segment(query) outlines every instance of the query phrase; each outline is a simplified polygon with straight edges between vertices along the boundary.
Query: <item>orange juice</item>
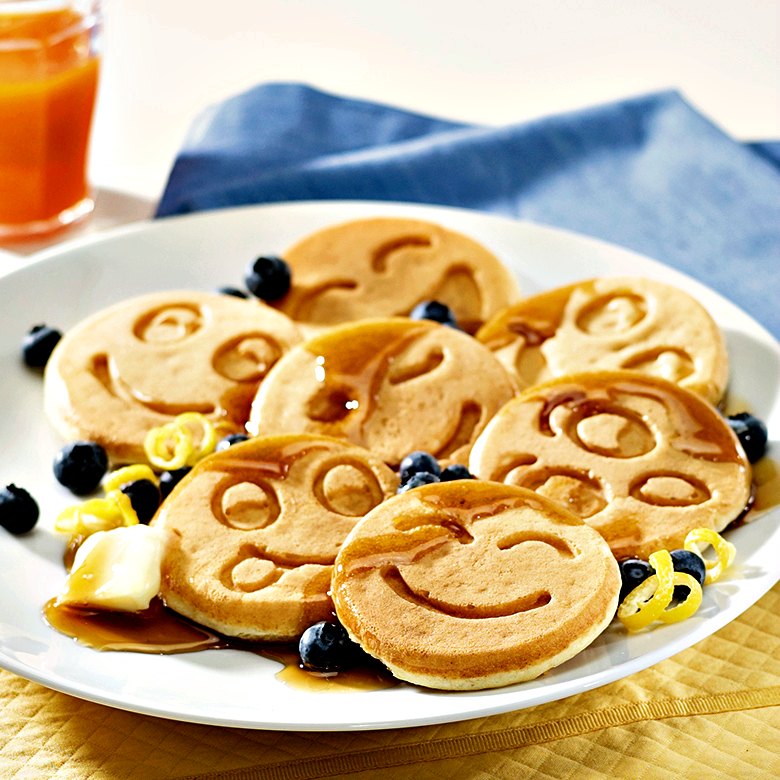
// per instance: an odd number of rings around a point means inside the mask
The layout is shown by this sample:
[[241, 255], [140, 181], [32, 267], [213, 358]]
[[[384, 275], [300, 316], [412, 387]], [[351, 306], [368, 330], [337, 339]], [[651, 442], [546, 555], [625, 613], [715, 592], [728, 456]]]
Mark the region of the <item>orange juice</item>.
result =
[[66, 224], [91, 210], [86, 171], [88, 141], [97, 85], [99, 59], [96, 48], [98, 2], [68, 2], [53, 0], [29, 0], [25, 2], [0, 2], [0, 236], [15, 237], [46, 232]]

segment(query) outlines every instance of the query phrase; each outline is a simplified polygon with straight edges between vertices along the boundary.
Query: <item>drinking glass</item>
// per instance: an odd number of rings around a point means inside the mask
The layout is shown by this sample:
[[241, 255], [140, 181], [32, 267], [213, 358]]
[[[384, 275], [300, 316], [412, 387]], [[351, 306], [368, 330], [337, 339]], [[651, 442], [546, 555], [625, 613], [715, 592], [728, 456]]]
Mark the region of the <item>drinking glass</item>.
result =
[[98, 80], [101, 13], [100, 0], [0, 0], [0, 239], [12, 240], [50, 233], [86, 216], [94, 207], [87, 179], [88, 146]]

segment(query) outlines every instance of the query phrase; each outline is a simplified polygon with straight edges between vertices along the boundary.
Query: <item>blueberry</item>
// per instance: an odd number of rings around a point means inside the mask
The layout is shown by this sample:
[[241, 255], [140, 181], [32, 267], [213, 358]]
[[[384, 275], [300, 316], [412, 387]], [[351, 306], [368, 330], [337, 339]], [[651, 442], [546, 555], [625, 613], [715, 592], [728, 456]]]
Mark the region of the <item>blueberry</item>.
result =
[[246, 441], [250, 438], [246, 434], [234, 433], [226, 436], [217, 443], [215, 449], [217, 451], [223, 451], [229, 449], [232, 445]]
[[60, 332], [43, 324], [33, 326], [22, 342], [22, 356], [26, 365], [33, 368], [44, 368], [53, 350], [62, 337]]
[[474, 475], [464, 465], [458, 464], [453, 464], [443, 469], [440, 476], [442, 482], [464, 479], [475, 479]]
[[39, 507], [28, 491], [13, 484], [10, 484], [0, 490], [0, 525], [12, 534], [17, 535], [27, 533], [33, 529], [39, 517]]
[[400, 484], [399, 488], [397, 490], [398, 493], [403, 493], [426, 484], [430, 484], [437, 483], [441, 481], [438, 475], [427, 472], [419, 472], [410, 476], [410, 478], [405, 482]]
[[159, 488], [162, 499], [166, 498], [186, 474], [190, 472], [191, 468], [186, 466], [175, 470], [162, 472], [159, 481]]
[[289, 266], [282, 258], [274, 256], [259, 256], [247, 269], [244, 280], [249, 291], [258, 298], [267, 301], [274, 301], [280, 299], [288, 292], [291, 282], [291, 274]]
[[439, 477], [441, 473], [441, 469], [435, 457], [429, 453], [422, 451], [414, 451], [403, 458], [399, 467], [399, 477], [402, 484], [406, 483], [413, 474], [425, 472]]
[[411, 319], [419, 320], [424, 319], [434, 321], [448, 326], [458, 328], [457, 321], [451, 309], [447, 305], [435, 300], [430, 300], [421, 302], [414, 307], [409, 315]]
[[[672, 560], [674, 570], [688, 574], [698, 581], [700, 585], [704, 585], [706, 570], [705, 564], [702, 558], [695, 553], [682, 549], [678, 549], [670, 553]], [[687, 597], [690, 589], [682, 584], [674, 587], [673, 599], [677, 601], [684, 601]]]
[[95, 490], [108, 469], [108, 459], [105, 451], [99, 444], [92, 442], [78, 441], [69, 444], [62, 448], [55, 458], [53, 467], [56, 479], [64, 486], [77, 495], [85, 495]]
[[359, 651], [358, 647], [349, 637], [346, 630], [340, 623], [321, 621], [306, 629], [299, 640], [299, 654], [303, 668], [310, 671], [327, 672], [341, 671], [354, 664]]
[[161, 492], [155, 483], [147, 479], [141, 479], [126, 484], [121, 487], [121, 491], [130, 498], [131, 503], [140, 523], [144, 524], [148, 524], [157, 510], [162, 500]]
[[739, 440], [751, 464], [755, 463], [765, 454], [768, 437], [767, 427], [763, 422], [750, 413], [744, 412], [729, 416], [727, 421]]
[[655, 572], [654, 568], [647, 562], [643, 560], [634, 558], [620, 560], [619, 567], [622, 581], [619, 599], [621, 603], [628, 594]]
[[240, 289], [234, 287], [228, 286], [217, 288], [217, 293], [234, 297], [245, 299], [249, 297], [248, 293]]

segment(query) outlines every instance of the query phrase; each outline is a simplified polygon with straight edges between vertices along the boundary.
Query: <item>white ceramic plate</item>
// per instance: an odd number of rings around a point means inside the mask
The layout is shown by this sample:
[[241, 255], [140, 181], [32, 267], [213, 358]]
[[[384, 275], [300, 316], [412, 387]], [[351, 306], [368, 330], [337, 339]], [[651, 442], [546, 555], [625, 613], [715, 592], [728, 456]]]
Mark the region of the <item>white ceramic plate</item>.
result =
[[32, 534], [19, 538], [0, 534], [0, 667], [72, 695], [137, 712], [208, 724], [269, 729], [314, 730], [373, 729], [455, 721], [528, 707], [601, 686], [655, 664], [710, 635], [746, 610], [780, 578], [780, 508], [730, 534], [739, 551], [737, 561], [726, 579], [706, 589], [703, 606], [691, 620], [631, 636], [615, 625], [582, 654], [536, 681], [490, 691], [457, 694], [429, 691], [405, 685], [371, 692], [315, 693], [287, 686], [275, 677], [280, 665], [250, 653], [226, 650], [167, 656], [92, 651], [45, 626], [40, 607], [60, 590], [65, 577], [62, 565], [63, 540], [50, 531], [53, 517], [74, 498], [54, 481], [49, 464], [60, 445], [43, 416], [41, 377], [20, 365], [19, 346], [27, 328], [40, 321], [64, 329], [101, 307], [132, 295], [164, 288], [212, 289], [225, 285], [241, 285], [244, 266], [259, 253], [279, 252], [311, 230], [350, 218], [383, 215], [419, 216], [458, 229], [482, 241], [515, 270], [526, 293], [597, 275], [628, 273], [662, 279], [686, 289], [702, 301], [725, 331], [733, 363], [731, 392], [767, 422], [771, 431], [780, 431], [780, 346], [747, 315], [709, 289], [658, 263], [613, 246], [560, 231], [467, 211], [399, 204], [326, 202], [271, 206], [223, 211], [142, 224], [51, 250], [27, 267], [0, 278], [3, 323], [0, 339], [2, 425], [0, 431], [0, 482], [26, 486], [40, 502], [43, 520]]

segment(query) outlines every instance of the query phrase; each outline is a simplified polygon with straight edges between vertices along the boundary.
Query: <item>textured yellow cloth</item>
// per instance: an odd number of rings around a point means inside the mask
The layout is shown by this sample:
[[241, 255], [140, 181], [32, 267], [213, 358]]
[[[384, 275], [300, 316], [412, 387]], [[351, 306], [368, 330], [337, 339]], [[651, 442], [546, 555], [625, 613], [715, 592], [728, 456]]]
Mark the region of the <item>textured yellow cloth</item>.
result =
[[557, 778], [624, 777], [639, 780], [656, 777], [757, 778], [780, 777], [780, 583], [748, 612], [705, 641], [652, 668], [602, 688], [531, 709], [461, 723], [402, 730], [350, 733], [284, 733], [220, 728], [181, 723], [133, 714], [85, 702], [47, 689], [5, 672], [0, 673], [2, 736], [0, 778], [164, 778], [203, 777], [212, 780], [295, 779], [344, 776], [358, 780], [401, 778], [511, 778], [527, 776]]

